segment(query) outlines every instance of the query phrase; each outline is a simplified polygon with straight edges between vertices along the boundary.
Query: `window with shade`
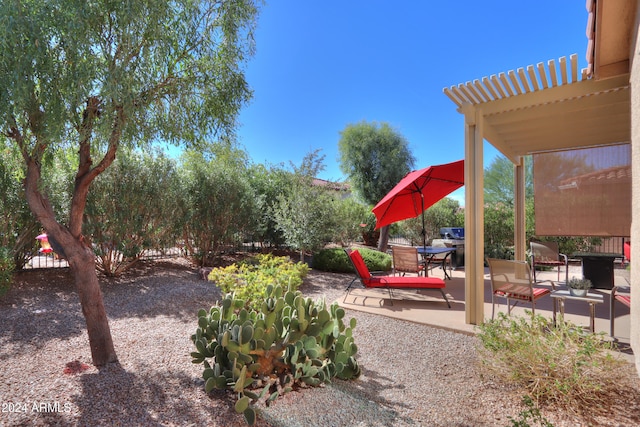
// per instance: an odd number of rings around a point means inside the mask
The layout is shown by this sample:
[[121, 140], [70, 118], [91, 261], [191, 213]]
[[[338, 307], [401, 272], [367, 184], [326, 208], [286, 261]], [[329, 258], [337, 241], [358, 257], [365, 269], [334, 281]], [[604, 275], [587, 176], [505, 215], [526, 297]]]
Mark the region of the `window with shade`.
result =
[[613, 145], [558, 152], [537, 153], [533, 155], [534, 194], [536, 235], [543, 236], [629, 236], [631, 221], [631, 149], [630, 144]]

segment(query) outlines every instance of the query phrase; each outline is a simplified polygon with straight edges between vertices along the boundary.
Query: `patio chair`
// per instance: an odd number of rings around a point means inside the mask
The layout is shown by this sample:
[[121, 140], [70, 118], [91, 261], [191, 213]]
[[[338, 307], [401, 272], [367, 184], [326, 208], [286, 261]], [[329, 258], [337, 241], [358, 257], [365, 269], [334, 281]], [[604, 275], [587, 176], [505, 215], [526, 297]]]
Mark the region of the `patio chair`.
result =
[[531, 254], [531, 267], [533, 271], [533, 278], [534, 282], [538, 283], [536, 272], [538, 266], [557, 268], [558, 277], [557, 281], [560, 282], [560, 270], [564, 265], [565, 273], [565, 285], [568, 281], [568, 259], [566, 255], [559, 252], [558, 245], [556, 242], [549, 241], [541, 242], [534, 242], [530, 242]]
[[392, 290], [437, 290], [441, 293], [449, 308], [452, 308], [447, 297], [443, 290], [445, 287], [445, 283], [443, 279], [432, 277], [420, 277], [378, 276], [372, 275], [365, 263], [359, 251], [346, 249], [345, 250], [355, 270], [356, 276], [350, 283], [346, 290], [348, 296], [353, 285], [359, 281], [364, 288], [382, 288], [388, 290], [390, 299], [392, 304], [393, 295]]
[[614, 286], [611, 291], [610, 304], [610, 336], [614, 338], [615, 311], [615, 302], [617, 301], [630, 308], [631, 305], [630, 288], [626, 286]]
[[489, 265], [492, 291], [492, 319], [494, 319], [495, 311], [496, 297], [505, 298], [507, 301], [508, 315], [511, 315], [511, 308], [515, 306], [519, 302], [528, 302], [532, 304], [532, 314], [535, 314], [535, 305], [537, 300], [546, 295], [550, 295], [551, 291], [555, 289], [555, 283], [550, 280], [551, 289], [544, 287], [535, 287], [531, 277], [530, 267], [526, 261], [522, 261], [495, 259], [489, 258], [487, 261]]
[[420, 276], [424, 271], [424, 263], [419, 262], [419, 256], [417, 248], [408, 246], [394, 246], [391, 249], [392, 253], [393, 267], [393, 275], [400, 274], [404, 277], [406, 273], [412, 273]]

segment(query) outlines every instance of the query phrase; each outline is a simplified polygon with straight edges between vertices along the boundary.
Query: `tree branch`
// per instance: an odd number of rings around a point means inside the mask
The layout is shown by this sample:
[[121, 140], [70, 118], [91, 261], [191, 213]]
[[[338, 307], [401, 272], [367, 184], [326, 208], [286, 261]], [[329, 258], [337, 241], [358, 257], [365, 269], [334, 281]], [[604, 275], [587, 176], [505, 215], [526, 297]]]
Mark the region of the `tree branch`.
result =
[[91, 155], [90, 151], [91, 147], [91, 140], [95, 121], [100, 115], [100, 101], [96, 96], [88, 98], [86, 102], [86, 107], [83, 113], [82, 123], [79, 127], [78, 131], [80, 135], [79, 150], [79, 161], [78, 172], [76, 176], [76, 180], [90, 171], [92, 163]]
[[95, 167], [91, 168], [92, 161], [89, 156], [90, 150], [90, 139], [86, 142], [86, 146], [81, 147], [81, 150], [87, 150], [87, 157], [85, 163], [80, 164], [76, 175], [75, 186], [71, 205], [69, 221], [69, 228], [73, 236], [78, 237], [82, 234], [82, 226], [87, 197], [90, 185], [94, 179], [110, 166], [116, 158], [116, 154], [126, 119], [122, 105], [115, 108], [115, 115], [112, 126], [112, 130], [109, 139], [109, 145], [107, 151], [102, 159]]
[[29, 153], [25, 144], [24, 136], [21, 133], [14, 116], [12, 115], [10, 119], [11, 122], [8, 131], [4, 132], [6, 137], [14, 140], [19, 148], [19, 149], [26, 165], [29, 160]]

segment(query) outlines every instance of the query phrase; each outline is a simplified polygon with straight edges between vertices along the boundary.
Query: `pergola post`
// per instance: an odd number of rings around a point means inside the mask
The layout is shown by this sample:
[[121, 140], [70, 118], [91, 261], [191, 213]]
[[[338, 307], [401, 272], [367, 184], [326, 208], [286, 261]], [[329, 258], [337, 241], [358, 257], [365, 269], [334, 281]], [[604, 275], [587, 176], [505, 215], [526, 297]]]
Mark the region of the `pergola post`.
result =
[[526, 209], [525, 202], [526, 191], [525, 180], [525, 158], [521, 156], [518, 164], [514, 164], [514, 236], [514, 258], [517, 260], [526, 260], [526, 217], [525, 213]]
[[483, 168], [483, 142], [481, 120], [477, 120], [481, 116], [475, 108], [462, 108], [465, 115], [465, 303], [465, 320], [467, 324], [481, 324], [484, 320], [484, 201]]

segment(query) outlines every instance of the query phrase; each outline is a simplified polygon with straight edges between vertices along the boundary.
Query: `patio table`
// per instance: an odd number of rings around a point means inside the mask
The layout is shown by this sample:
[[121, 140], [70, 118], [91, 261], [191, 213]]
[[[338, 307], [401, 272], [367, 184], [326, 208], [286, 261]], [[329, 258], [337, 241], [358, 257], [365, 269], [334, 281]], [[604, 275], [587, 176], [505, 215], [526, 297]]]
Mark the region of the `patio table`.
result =
[[417, 248], [419, 255], [420, 253], [426, 262], [425, 275], [428, 276], [429, 267], [435, 256], [441, 254], [445, 253], [445, 257], [442, 261], [443, 268], [445, 276], [445, 279], [451, 279], [450, 275], [447, 273], [446, 266], [447, 259], [451, 256], [451, 254], [458, 249], [454, 247], [444, 247], [424, 246], [420, 246]]
[[583, 301], [589, 304], [590, 308], [590, 329], [591, 333], [594, 333], [595, 327], [595, 304], [602, 303], [604, 299], [602, 294], [588, 293], [583, 297], [571, 295], [569, 290], [557, 290], [551, 292], [550, 296], [554, 298], [553, 311], [553, 322], [556, 323], [556, 315], [557, 305], [559, 304], [562, 318], [564, 319], [564, 308], [565, 300], [570, 300]]

